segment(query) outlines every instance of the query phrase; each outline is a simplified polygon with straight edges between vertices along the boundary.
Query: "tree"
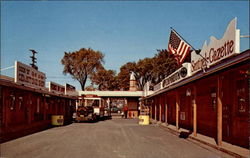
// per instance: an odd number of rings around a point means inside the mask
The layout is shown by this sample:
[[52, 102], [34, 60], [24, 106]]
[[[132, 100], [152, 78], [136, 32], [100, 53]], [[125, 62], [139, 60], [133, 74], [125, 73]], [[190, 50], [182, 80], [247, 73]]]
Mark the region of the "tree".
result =
[[153, 57], [153, 65], [152, 74], [153, 76], [152, 83], [154, 83], [156, 84], [163, 80], [163, 79], [178, 69], [179, 67], [173, 55], [169, 53], [166, 49], [161, 49], [163, 50], [157, 50], [158, 53]]
[[129, 88], [129, 79], [131, 72], [134, 72], [136, 81], [137, 81], [137, 85], [139, 90], [143, 90], [144, 86], [147, 82], [149, 82], [153, 84], [156, 84], [163, 80], [166, 77], [172, 73], [177, 70], [178, 66], [175, 59], [174, 60], [174, 56], [170, 54], [167, 50], [163, 49], [164, 50], [157, 50], [157, 54], [152, 58], [146, 58], [142, 59], [137, 62], [129, 62], [124, 65], [120, 68], [120, 72], [118, 75], [118, 79], [120, 87], [124, 90], [128, 90]]
[[137, 82], [139, 90], [143, 90], [144, 86], [148, 81], [151, 82], [153, 78], [153, 65], [154, 67], [153, 62], [154, 62], [153, 58], [145, 58], [143, 59], [138, 61], [136, 65], [137, 69], [137, 75], [138, 77]]
[[92, 74], [90, 78], [92, 82], [93, 83], [97, 85], [98, 85], [98, 90], [117, 90], [118, 88], [118, 84], [116, 74], [117, 73], [113, 70], [107, 70], [103, 67], [99, 69], [98, 70], [97, 72]]
[[74, 79], [78, 80], [81, 86], [82, 90], [84, 90], [85, 86], [85, 84], [89, 76], [94, 73], [102, 66], [104, 55], [99, 51], [95, 51], [90, 48], [86, 49], [87, 48], [83, 48], [78, 51], [72, 52], [65, 52], [63, 59], [62, 58], [61, 62], [64, 66], [63, 74], [64, 72], [65, 76], [67, 73], [71, 75], [73, 79]]
[[93, 85], [93, 84], [90, 85], [85, 87], [85, 91], [95, 91], [96, 89]]
[[119, 83], [119, 88], [122, 90], [129, 90], [129, 85], [130, 75], [133, 71], [135, 74], [136, 79], [138, 78], [137, 73], [136, 74], [137, 70], [136, 63], [134, 62], [129, 62], [120, 67], [120, 71], [118, 75], [117, 79]]

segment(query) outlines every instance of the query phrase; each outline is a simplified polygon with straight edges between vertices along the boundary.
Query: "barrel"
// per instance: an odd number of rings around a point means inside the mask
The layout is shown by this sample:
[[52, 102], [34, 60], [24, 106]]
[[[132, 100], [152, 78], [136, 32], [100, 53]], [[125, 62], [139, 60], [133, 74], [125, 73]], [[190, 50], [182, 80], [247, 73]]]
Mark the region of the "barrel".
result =
[[139, 125], [149, 125], [149, 116], [147, 115], [140, 115], [139, 118]]
[[64, 123], [64, 119], [63, 115], [52, 115], [52, 125], [57, 126], [63, 125]]

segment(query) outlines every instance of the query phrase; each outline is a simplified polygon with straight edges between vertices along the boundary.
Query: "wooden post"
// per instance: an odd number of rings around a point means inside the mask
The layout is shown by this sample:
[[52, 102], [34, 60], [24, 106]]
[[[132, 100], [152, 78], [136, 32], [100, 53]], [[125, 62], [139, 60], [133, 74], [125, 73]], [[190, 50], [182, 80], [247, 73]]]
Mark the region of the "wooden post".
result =
[[196, 86], [194, 86], [193, 89], [193, 98], [192, 102], [193, 108], [193, 134], [196, 138], [197, 134], [197, 111], [196, 96], [197, 96], [196, 91]]
[[155, 118], [153, 119], [157, 120], [157, 115], [156, 117], [157, 113], [156, 103], [154, 107], [155, 109]]
[[165, 105], [165, 121], [168, 125], [168, 118], [167, 120], [168, 114], [168, 108], [166, 103]]
[[[8, 127], [8, 122], [6, 114], [8, 115], [7, 110], [7, 99], [6, 99], [9, 93], [8, 92], [4, 87], [0, 87], [3, 101], [2, 103], [4, 104], [0, 105], [2, 108], [2, 113], [1, 111], [2, 117], [2, 122], [0, 126], [1, 126], [2, 128], [3, 124], [7, 127]], [[2, 136], [1, 134], [0, 136]]]
[[162, 116], [162, 112], [161, 103], [159, 106], [159, 120], [161, 123], [162, 119], [161, 121]]
[[221, 146], [222, 144], [222, 108], [221, 93], [221, 83], [220, 76], [218, 76], [217, 79], [217, 142], [218, 146]]
[[152, 120], [152, 107], [153, 109], [152, 104], [151, 102], [150, 109], [150, 117]]
[[179, 95], [177, 91], [176, 96], [176, 128], [178, 131], [179, 127]]
[[47, 96], [43, 95], [43, 113], [44, 117], [43, 115], [43, 120], [46, 120], [47, 110], [46, 106], [47, 108], [46, 97]]
[[32, 107], [33, 102], [32, 99], [33, 101], [32, 93], [30, 92], [28, 92], [28, 122], [30, 125], [33, 119], [33, 115], [32, 117], [33, 111], [33, 105]]

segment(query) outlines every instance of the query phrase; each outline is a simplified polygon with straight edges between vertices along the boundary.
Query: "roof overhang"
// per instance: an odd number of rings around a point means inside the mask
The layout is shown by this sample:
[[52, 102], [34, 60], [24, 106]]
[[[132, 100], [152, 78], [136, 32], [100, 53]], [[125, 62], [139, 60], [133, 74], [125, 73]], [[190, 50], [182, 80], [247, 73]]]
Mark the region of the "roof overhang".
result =
[[102, 97], [142, 97], [143, 95], [143, 91], [78, 91], [79, 96], [84, 95], [91, 95], [89, 94], [96, 95]]

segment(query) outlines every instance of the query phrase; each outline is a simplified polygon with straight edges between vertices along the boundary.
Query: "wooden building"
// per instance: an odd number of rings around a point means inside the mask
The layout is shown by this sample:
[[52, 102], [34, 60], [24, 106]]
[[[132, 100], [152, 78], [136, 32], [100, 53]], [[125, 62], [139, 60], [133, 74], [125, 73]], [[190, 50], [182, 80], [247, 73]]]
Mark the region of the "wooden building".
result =
[[[177, 129], [182, 128], [190, 130], [195, 137], [199, 133], [214, 138], [218, 145], [222, 145], [222, 142], [226, 142], [246, 148], [249, 148], [249, 84], [250, 64], [249, 60], [250, 56], [250, 49], [240, 52], [239, 51], [238, 41], [235, 20], [234, 18], [229, 25], [224, 35], [223, 39], [211, 42], [213, 44], [203, 46], [203, 59], [194, 60], [190, 63], [188, 63], [191, 69], [187, 68], [188, 72], [182, 75], [180, 69], [175, 72], [177, 77], [173, 78], [170, 76], [157, 85], [154, 93], [146, 97], [144, 102], [148, 102], [150, 107], [150, 117], [152, 119], [174, 125]], [[222, 44], [222, 46], [217, 49], [217, 55], [214, 51], [214, 49]], [[229, 34], [232, 35], [235, 31], [236, 33], [231, 40]], [[230, 47], [225, 43], [231, 43]], [[207, 62], [203, 62], [206, 58]], [[209, 54], [204, 53], [209, 52]]]
[[66, 84], [65, 87], [50, 81], [50, 87], [48, 88], [45, 87], [45, 81], [46, 77], [44, 73], [41, 72], [36, 69], [20, 62], [16, 61], [15, 64], [15, 78], [11, 78], [6, 76], [0, 76], [0, 138], [0, 142], [3, 142], [26, 135], [46, 129], [52, 126], [52, 115], [62, 115], [64, 120], [64, 124], [71, 123], [73, 111], [75, 107], [75, 100], [77, 99], [77, 95], [72, 92], [74, 87], [70, 85]]
[[0, 79], [0, 85], [1, 121], [1, 142], [3, 142], [29, 134], [43, 130], [51, 127], [51, 115], [64, 115], [64, 124], [71, 123], [72, 119], [72, 113], [74, 109], [75, 105], [75, 97], [63, 95], [59, 95], [45, 90], [36, 89], [17, 84], [13, 82], [8, 80]]

